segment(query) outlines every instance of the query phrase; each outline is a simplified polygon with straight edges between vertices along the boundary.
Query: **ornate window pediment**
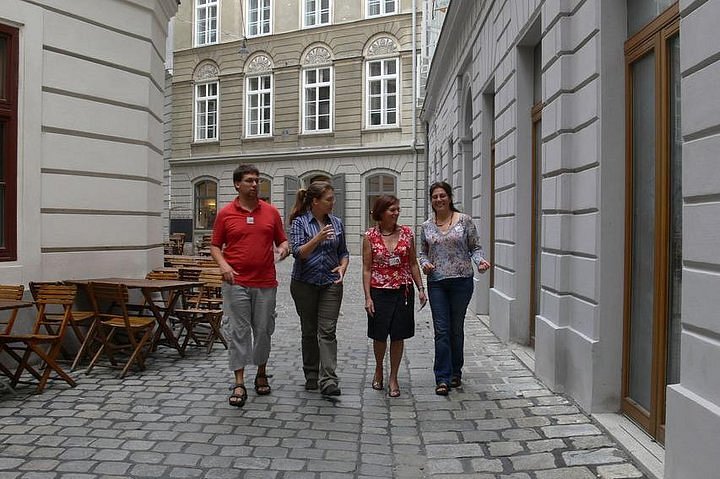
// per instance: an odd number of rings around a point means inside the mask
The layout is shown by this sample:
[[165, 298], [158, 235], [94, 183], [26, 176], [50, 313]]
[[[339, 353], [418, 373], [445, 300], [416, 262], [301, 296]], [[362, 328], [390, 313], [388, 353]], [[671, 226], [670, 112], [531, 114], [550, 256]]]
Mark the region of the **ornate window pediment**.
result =
[[198, 67], [195, 71], [193, 76], [194, 82], [201, 82], [213, 80], [217, 79], [219, 75], [219, 68], [215, 63], [211, 62], [205, 62]]
[[367, 52], [368, 57], [380, 56], [397, 55], [399, 50], [398, 46], [394, 40], [388, 37], [382, 37], [373, 41], [370, 45]]
[[332, 63], [332, 57], [330, 51], [324, 47], [319, 46], [313, 48], [305, 55], [303, 63], [305, 65], [320, 65]]
[[273, 64], [271, 59], [267, 56], [262, 54], [254, 57], [249, 61], [246, 67], [246, 72], [249, 74], [253, 74], [271, 72], [273, 68]]

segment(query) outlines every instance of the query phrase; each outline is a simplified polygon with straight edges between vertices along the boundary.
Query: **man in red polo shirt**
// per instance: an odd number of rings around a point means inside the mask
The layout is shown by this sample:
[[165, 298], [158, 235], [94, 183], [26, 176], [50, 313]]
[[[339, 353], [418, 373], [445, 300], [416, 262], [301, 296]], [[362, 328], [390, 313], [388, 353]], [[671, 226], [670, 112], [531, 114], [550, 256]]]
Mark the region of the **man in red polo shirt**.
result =
[[266, 371], [271, 345], [271, 336], [275, 327], [275, 311], [277, 284], [275, 267], [274, 246], [278, 251], [279, 259], [283, 259], [289, 255], [288, 243], [280, 215], [275, 207], [258, 198], [259, 170], [253, 165], [241, 165], [233, 172], [233, 183], [238, 194], [237, 198], [219, 211], [214, 224], [211, 246], [211, 255], [218, 264], [225, 282], [222, 289], [223, 297], [223, 328], [229, 347], [229, 368], [234, 372], [235, 380], [229, 402], [231, 406], [242, 407], [248, 398], [244, 382], [244, 368], [249, 364], [258, 365], [254, 385], [258, 395], [270, 394], [271, 390]]

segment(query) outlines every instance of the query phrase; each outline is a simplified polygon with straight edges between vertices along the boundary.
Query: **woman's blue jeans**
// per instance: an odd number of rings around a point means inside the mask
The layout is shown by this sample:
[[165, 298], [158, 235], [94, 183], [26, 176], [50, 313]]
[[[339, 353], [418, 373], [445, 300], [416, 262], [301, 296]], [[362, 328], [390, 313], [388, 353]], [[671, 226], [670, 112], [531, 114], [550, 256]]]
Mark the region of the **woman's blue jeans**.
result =
[[449, 384], [452, 377], [461, 378], [464, 361], [464, 322], [465, 314], [473, 293], [474, 286], [473, 277], [460, 277], [428, 282], [428, 293], [433, 321], [435, 350], [434, 371], [436, 384], [442, 383]]

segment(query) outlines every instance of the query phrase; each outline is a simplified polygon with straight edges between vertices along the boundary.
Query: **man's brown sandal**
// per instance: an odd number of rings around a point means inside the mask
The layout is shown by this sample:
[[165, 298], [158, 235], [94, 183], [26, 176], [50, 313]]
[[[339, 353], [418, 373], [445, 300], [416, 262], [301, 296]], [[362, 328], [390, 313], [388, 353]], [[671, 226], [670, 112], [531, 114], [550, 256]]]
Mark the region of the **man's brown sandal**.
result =
[[271, 392], [271, 388], [268, 381], [268, 375], [264, 374], [257, 374], [254, 381], [254, 386], [255, 390], [258, 395], [269, 395]]
[[[243, 407], [247, 399], [247, 390], [243, 384], [236, 384], [229, 387], [232, 392], [228, 400], [230, 405], [236, 407]], [[242, 389], [242, 394], [237, 394], [237, 389]]]

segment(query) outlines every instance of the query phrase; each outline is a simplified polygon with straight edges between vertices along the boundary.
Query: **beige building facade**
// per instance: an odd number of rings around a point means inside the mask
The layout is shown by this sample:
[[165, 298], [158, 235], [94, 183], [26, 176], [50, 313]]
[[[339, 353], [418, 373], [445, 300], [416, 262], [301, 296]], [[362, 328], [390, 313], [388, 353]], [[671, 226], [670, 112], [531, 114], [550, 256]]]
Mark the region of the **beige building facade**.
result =
[[167, 193], [170, 203], [169, 231], [186, 231], [196, 239], [210, 232], [216, 210], [235, 196], [231, 172], [240, 163], [255, 163], [262, 173], [261, 196], [276, 205], [285, 219], [289, 215], [297, 190], [317, 178], [330, 179], [336, 190], [336, 212], [346, 224], [350, 251], [359, 253], [360, 235], [371, 223], [369, 209], [374, 197], [387, 192], [399, 196], [403, 210], [401, 221], [407, 224], [421, 224], [425, 214], [423, 131], [417, 117], [416, 45], [420, 45], [421, 8], [412, 0], [287, 1], [194, 0], [182, 3], [174, 25], [175, 43], [172, 76], [172, 128]]

